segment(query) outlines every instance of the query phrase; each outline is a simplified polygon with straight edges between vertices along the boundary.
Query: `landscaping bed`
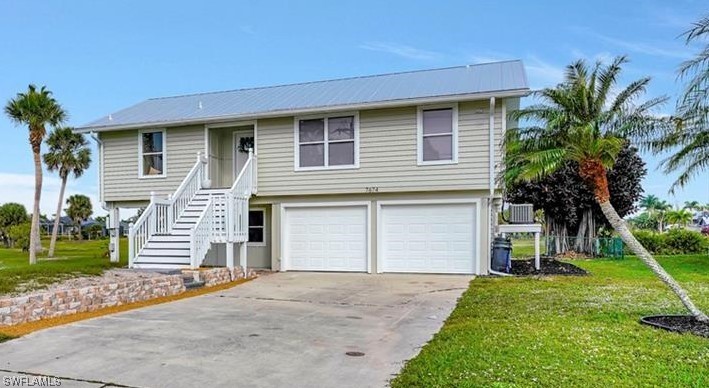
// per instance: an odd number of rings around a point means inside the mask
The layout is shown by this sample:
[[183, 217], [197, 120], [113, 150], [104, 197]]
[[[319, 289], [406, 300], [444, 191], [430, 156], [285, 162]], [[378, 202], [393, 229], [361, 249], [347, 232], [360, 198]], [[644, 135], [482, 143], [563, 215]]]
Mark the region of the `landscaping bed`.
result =
[[540, 268], [538, 271], [535, 267], [535, 259], [518, 259], [512, 260], [511, 274], [521, 276], [546, 275], [588, 275], [587, 271], [570, 263], [557, 260], [553, 258], [543, 257], [540, 260]]
[[648, 325], [671, 331], [682, 333], [690, 333], [709, 338], [709, 323], [699, 321], [690, 315], [655, 315], [655, 316], [642, 317], [641, 322]]

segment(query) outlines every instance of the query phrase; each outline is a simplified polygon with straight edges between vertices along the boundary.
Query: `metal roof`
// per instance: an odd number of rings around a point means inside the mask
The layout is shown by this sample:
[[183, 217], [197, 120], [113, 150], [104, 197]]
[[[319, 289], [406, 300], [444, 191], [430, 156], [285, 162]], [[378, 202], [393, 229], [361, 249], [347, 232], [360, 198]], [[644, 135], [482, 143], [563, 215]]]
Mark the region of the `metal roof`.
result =
[[401, 105], [426, 101], [482, 98], [486, 96], [523, 95], [529, 91], [525, 70], [521, 60], [509, 61], [416, 71], [275, 86], [157, 98], [150, 99], [96, 120], [78, 128], [81, 132], [114, 130], [155, 125], [178, 125], [182, 123], [202, 123], [300, 113], [311, 111]]

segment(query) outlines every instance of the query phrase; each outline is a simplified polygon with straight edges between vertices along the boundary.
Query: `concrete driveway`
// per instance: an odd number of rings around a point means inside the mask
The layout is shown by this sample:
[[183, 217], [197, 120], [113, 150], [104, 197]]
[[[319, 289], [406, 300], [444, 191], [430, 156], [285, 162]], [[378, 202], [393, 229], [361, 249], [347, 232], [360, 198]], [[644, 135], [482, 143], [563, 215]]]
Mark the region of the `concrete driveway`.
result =
[[457, 299], [467, 287], [471, 277], [439, 275], [381, 275], [318, 273], [276, 273], [228, 290], [40, 331], [0, 345], [0, 376], [37, 374], [62, 378], [62, 387], [100, 387], [113, 385], [136, 387], [282, 387], [382, 387], [399, 371], [405, 360], [412, 358], [440, 327], [454, 307]]

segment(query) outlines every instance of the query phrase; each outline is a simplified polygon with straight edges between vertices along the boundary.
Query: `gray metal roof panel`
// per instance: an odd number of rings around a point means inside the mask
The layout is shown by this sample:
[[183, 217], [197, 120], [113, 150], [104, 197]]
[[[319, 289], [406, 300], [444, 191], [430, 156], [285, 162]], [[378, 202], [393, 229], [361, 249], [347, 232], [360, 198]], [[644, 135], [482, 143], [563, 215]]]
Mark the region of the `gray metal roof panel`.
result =
[[341, 107], [428, 98], [521, 90], [529, 90], [524, 67], [520, 60], [508, 61], [438, 69], [407, 72], [275, 86], [157, 98], [150, 99], [86, 124], [78, 129], [83, 130], [104, 129], [185, 121], [209, 120], [214, 118], [265, 115], [276, 112], [284, 112], [320, 108]]

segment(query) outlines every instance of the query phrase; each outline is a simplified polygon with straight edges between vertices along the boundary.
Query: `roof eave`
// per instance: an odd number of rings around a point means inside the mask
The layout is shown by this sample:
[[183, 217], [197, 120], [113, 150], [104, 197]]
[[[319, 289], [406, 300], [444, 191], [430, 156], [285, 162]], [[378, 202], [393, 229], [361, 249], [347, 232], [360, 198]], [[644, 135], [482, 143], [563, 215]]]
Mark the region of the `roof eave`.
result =
[[531, 93], [530, 88], [522, 88], [509, 90], [478, 93], [462, 94], [420, 98], [404, 99], [366, 103], [294, 109], [233, 115], [216, 116], [212, 117], [166, 121], [137, 123], [111, 126], [84, 126], [75, 128], [75, 132], [81, 133], [100, 132], [162, 127], [167, 127], [200, 124], [213, 124], [234, 121], [259, 119], [319, 113], [324, 113], [336, 111], [399, 107], [401, 106], [443, 103], [462, 101], [480, 100], [492, 97], [498, 98], [523, 97]]

